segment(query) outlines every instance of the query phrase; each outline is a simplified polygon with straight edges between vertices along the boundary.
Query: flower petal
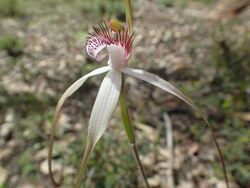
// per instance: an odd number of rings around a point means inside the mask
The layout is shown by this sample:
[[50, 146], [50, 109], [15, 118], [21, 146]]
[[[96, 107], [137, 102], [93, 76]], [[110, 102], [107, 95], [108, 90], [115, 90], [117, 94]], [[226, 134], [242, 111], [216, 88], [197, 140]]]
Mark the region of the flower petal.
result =
[[111, 69], [111, 70], [105, 77], [102, 82], [101, 86], [99, 90], [92, 110], [89, 122], [88, 136], [86, 148], [84, 152], [79, 172], [77, 176], [76, 183], [75, 187], [80, 187], [81, 183], [81, 180], [85, 172], [90, 155], [92, 152], [98, 140], [99, 140], [106, 129], [108, 125], [111, 116], [114, 111], [118, 101], [120, 93], [122, 80], [122, 76], [121, 78], [122, 73], [113, 69]]
[[98, 62], [102, 61], [107, 55], [107, 53], [105, 53], [105, 49], [107, 45], [107, 40], [106, 42], [105, 38], [101, 37], [93, 37], [91, 38], [87, 41], [86, 48], [87, 55], [92, 59]]
[[227, 187], [229, 187], [228, 184], [228, 180], [224, 159], [221, 150], [217, 141], [211, 125], [208, 120], [206, 116], [194, 103], [179, 90], [174, 86], [168, 82], [157, 76], [151, 73], [138, 69], [133, 69], [128, 67], [124, 67], [121, 71], [131, 76], [145, 81], [153, 85], [162, 89], [171, 94], [176, 96], [182, 100], [190, 106], [196, 112], [200, 115], [206, 124], [209, 130], [212, 139], [215, 145], [219, 155], [221, 164], [225, 179]]
[[98, 93], [92, 110], [90, 119], [89, 123], [88, 136], [86, 148], [82, 159], [79, 172], [77, 176], [76, 185], [75, 187], [80, 187], [82, 178], [83, 178], [90, 155], [91, 154], [93, 150], [95, 145], [102, 135], [106, 129], [108, 125], [111, 116], [117, 104], [121, 88], [122, 79], [121, 76], [121, 72], [113, 69], [111, 69], [111, 71], [107, 74], [103, 80]]
[[57, 104], [56, 109], [54, 115], [54, 120], [51, 129], [49, 144], [48, 162], [49, 170], [50, 177], [54, 185], [58, 185], [59, 183], [55, 181], [54, 177], [52, 173], [52, 158], [53, 146], [54, 138], [56, 133], [56, 129], [60, 113], [61, 110], [64, 103], [66, 99], [70, 96], [90, 77], [96, 75], [101, 74], [110, 70], [111, 68], [110, 66], [106, 66], [95, 70], [82, 77], [72, 84], [64, 93], [59, 100], [59, 101]]
[[106, 129], [108, 125], [111, 116], [117, 104], [121, 88], [122, 79], [121, 76], [121, 72], [116, 70], [112, 69], [105, 77], [101, 85], [91, 113], [90, 122], [89, 120], [88, 138], [89, 142], [93, 143], [94, 144], [98, 141]]

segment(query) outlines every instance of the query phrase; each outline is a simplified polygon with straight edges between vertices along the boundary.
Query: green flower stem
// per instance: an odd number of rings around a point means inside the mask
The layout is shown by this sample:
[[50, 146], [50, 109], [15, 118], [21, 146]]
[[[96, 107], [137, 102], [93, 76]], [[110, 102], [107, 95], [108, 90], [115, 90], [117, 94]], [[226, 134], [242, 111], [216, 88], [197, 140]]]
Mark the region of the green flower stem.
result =
[[143, 177], [143, 178], [146, 188], [148, 188], [150, 187], [147, 180], [142, 164], [140, 160], [137, 148], [135, 143], [135, 139], [133, 126], [127, 109], [126, 102], [125, 92], [124, 81], [124, 75], [122, 75], [122, 83], [120, 95], [119, 100], [120, 109], [121, 113], [122, 120], [127, 134], [130, 145], [130, 147], [132, 151], [138, 167]]
[[[122, 83], [121, 90], [119, 98], [119, 102], [122, 120], [127, 134], [130, 145], [130, 147], [132, 151], [138, 167], [143, 177], [143, 178], [145, 185], [146, 188], [150, 188], [141, 162], [139, 156], [137, 148], [135, 143], [135, 139], [133, 126], [131, 122], [131, 119], [128, 112], [126, 104], [126, 99], [124, 81], [124, 76], [122, 73]], [[131, 34], [133, 29], [132, 28], [132, 11], [131, 0], [125, 0], [126, 14], [126, 22], [128, 26], [128, 30], [129, 34]]]
[[130, 146], [133, 153], [134, 158], [136, 159], [137, 165], [139, 168], [143, 178], [145, 185], [146, 188], [150, 188], [150, 186], [149, 186], [145, 172], [139, 157], [138, 151], [136, 145], [132, 143], [130, 143]]
[[131, 1], [132, 0], [125, 0], [126, 14], [126, 22], [128, 26], [128, 30], [131, 35], [132, 32], [132, 13], [131, 8], [132, 10]]
[[127, 109], [126, 102], [125, 92], [124, 81], [124, 75], [122, 75], [122, 83], [121, 90], [119, 98], [119, 102], [121, 113], [122, 120], [127, 134], [128, 138], [130, 144], [134, 144], [135, 143], [135, 139], [134, 132], [130, 117]]

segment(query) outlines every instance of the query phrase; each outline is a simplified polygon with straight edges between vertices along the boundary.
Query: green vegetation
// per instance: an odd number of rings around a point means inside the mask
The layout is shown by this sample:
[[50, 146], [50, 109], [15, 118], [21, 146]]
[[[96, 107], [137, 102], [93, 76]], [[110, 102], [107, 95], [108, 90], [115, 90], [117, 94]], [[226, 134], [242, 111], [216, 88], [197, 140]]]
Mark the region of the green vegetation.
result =
[[25, 47], [24, 41], [17, 37], [13, 35], [7, 35], [5, 36], [0, 36], [0, 49], [5, 50], [8, 54], [9, 55], [14, 57], [18, 57], [18, 56], [22, 55], [24, 47]]
[[[220, 132], [222, 136], [227, 142], [222, 146], [227, 164], [227, 168], [231, 175], [231, 178], [235, 178], [242, 187], [247, 187], [250, 176], [250, 166], [248, 165], [249, 155], [250, 131], [246, 121], [241, 119], [239, 114], [243, 114], [249, 112], [250, 108], [249, 88], [250, 78], [250, 69], [249, 62], [250, 56], [249, 39], [250, 35], [246, 34], [241, 41], [229, 37], [225, 37], [225, 32], [216, 30], [216, 37], [212, 37], [213, 45], [209, 53], [208, 61], [195, 69], [200, 76], [203, 75], [198, 81], [193, 81], [193, 85], [185, 86], [186, 93], [194, 92], [192, 93], [197, 93], [206, 87], [207, 92], [204, 95], [200, 101], [200, 97], [196, 96], [196, 103], [205, 108], [215, 110], [214, 112], [208, 110], [212, 124], [216, 132]], [[204, 128], [199, 125], [194, 125], [189, 128], [189, 131], [194, 139], [198, 141], [205, 141], [208, 139], [204, 139]], [[220, 171], [218, 163], [213, 165]], [[211, 73], [211, 70], [215, 70], [216, 71]], [[212, 79], [207, 79], [208, 77], [212, 77]], [[205, 65], [207, 69], [203, 69]]]
[[[208, 56], [207, 61], [203, 62], [193, 70], [193, 74], [196, 75], [196, 79], [189, 78], [189, 84], [184, 84], [182, 90], [186, 93], [192, 93], [196, 104], [206, 110], [213, 127], [216, 132], [218, 138], [222, 140], [227, 140], [227, 142], [221, 144], [224, 155], [227, 162], [227, 168], [231, 178], [238, 182], [242, 187], [247, 187], [250, 179], [250, 166], [248, 165], [249, 161], [249, 145], [250, 141], [249, 120], [245, 120], [242, 116], [250, 111], [250, 95], [249, 91], [250, 75], [250, 62], [249, 33], [245, 33], [239, 41], [239, 38], [234, 38], [230, 35], [226, 34], [226, 28], [222, 29], [220, 25], [220, 28], [215, 28], [211, 37], [210, 40], [213, 41], [211, 48], [208, 52]], [[208, 142], [212, 141], [207, 136], [207, 130], [202, 126], [200, 122], [196, 122], [191, 126], [187, 126], [184, 130], [189, 133], [191, 138], [199, 142]], [[219, 165], [216, 161], [213, 166], [214, 166], [221, 178], [222, 176]], [[192, 55], [196, 56], [195, 51]], [[196, 46], [194, 45], [194, 51]]]
[[225, 132], [225, 138], [226, 136], [228, 141], [230, 137], [229, 143], [223, 148], [228, 162], [228, 168], [232, 175], [238, 180], [243, 187], [246, 187], [250, 178], [250, 165], [246, 165], [249, 160], [249, 154], [248, 143], [250, 143], [250, 132], [246, 122], [240, 120], [238, 114], [249, 112], [250, 108], [249, 88], [250, 78], [250, 68], [249, 64], [250, 56], [249, 40], [250, 34], [244, 36], [242, 41], [238, 43], [237, 39], [233, 40], [228, 37], [217, 39], [215, 39], [214, 45], [211, 55], [211, 63], [215, 63], [216, 71], [215, 76], [211, 83], [211, 85], [217, 96], [222, 96], [217, 98], [219, 105], [219, 110], [222, 114], [223, 122], [223, 128]]
[[10, 17], [14, 17], [23, 16], [25, 15], [24, 4], [25, 1], [23, 0], [0, 0], [0, 15]]
[[[50, 40], [58, 37], [57, 41], [63, 39], [67, 43], [75, 43], [74, 39], [83, 43], [87, 35], [87, 30], [80, 30], [77, 25], [84, 25], [87, 29], [90, 25], [89, 21], [115, 17], [125, 21], [123, 1], [117, 0], [43, 0], [39, 1], [19, 0], [0, 0], [0, 15], [3, 20], [13, 20], [19, 24], [24, 30], [17, 28], [25, 33], [27, 24], [31, 29], [28, 38], [21, 38], [12, 30], [7, 34], [0, 35], [0, 50], [4, 51], [3, 56], [11, 68], [1, 70], [2, 77], [12, 72], [15, 66], [25, 83], [32, 85], [35, 79], [44, 79], [46, 89], [53, 90], [51, 95], [28, 92], [13, 93], [8, 90], [8, 86], [0, 84], [0, 125], [4, 124], [9, 109], [14, 111], [14, 125], [11, 129], [10, 135], [3, 139], [6, 143], [15, 138], [21, 145], [22, 151], [16, 150], [6, 164], [0, 164], [13, 175], [18, 172], [20, 176], [31, 182], [41, 181], [48, 177], [33, 177], [39, 174], [39, 162], [33, 158], [34, 154], [47, 147], [48, 133], [57, 99], [74, 78], [78, 78], [84, 74], [96, 68], [97, 64], [91, 63], [84, 59], [84, 66], [77, 67], [77, 71], [65, 75], [65, 81], [55, 75], [47, 74], [50, 70], [60, 68], [47, 65], [41, 61], [52, 63], [58, 59], [66, 51], [74, 63], [74, 55], [82, 53], [77, 47], [71, 46], [60, 51], [62, 47], [56, 48], [56, 42]], [[219, 139], [222, 143], [224, 153], [231, 180], [235, 180], [242, 187], [247, 187], [250, 179], [249, 151], [250, 135], [248, 122], [242, 119], [240, 115], [250, 111], [250, 68], [249, 64], [250, 56], [249, 42], [250, 38], [249, 33], [239, 39], [225, 34], [226, 30], [220, 31], [215, 27], [215, 36], [208, 36], [207, 40], [212, 41], [212, 45], [207, 51], [208, 58], [192, 70], [195, 78], [184, 75], [186, 79], [182, 89], [187, 94], [191, 94], [197, 105], [207, 112]], [[116, 124], [116, 128], [112, 128], [97, 145], [88, 165], [88, 171], [90, 175], [90, 188], [98, 187], [127, 188], [141, 185], [136, 177], [136, 166], [130, 151], [126, 136], [121, 136], [123, 125]], [[89, 117], [90, 111], [90, 105], [86, 105], [83, 101], [92, 104], [96, 95], [95, 80], [91, 78], [65, 105], [64, 111], [70, 118], [70, 128], [60, 127], [55, 144], [64, 142], [65, 147], [56, 146], [54, 154], [54, 160], [58, 160], [60, 164], [71, 167], [77, 170], [85, 144], [84, 142], [86, 133], [86, 127], [82, 126], [84, 130], [76, 130], [72, 128], [78, 121], [87, 124], [85, 117]], [[199, 120], [190, 115], [192, 126], [182, 126], [184, 134], [190, 136], [190, 140], [194, 140], [200, 143], [209, 145], [210, 141], [207, 137], [205, 129]], [[62, 37], [62, 33], [54, 32], [54, 28], [64, 24], [64, 17], [56, 17], [57, 11], [62, 9], [66, 11], [61, 13], [69, 20], [76, 20], [75, 27], [79, 30], [65, 30], [66, 38]], [[157, 0], [166, 6], [171, 7], [175, 5], [187, 6], [188, 0]], [[29, 39], [37, 45], [43, 44], [42, 48], [45, 52], [24, 51]], [[140, 154], [147, 154], [150, 149], [148, 144], [140, 146]], [[197, 58], [196, 49], [200, 47], [197, 43], [193, 45], [192, 58]], [[51, 20], [44, 30], [36, 28], [38, 23], [44, 26], [47, 20]], [[71, 182], [75, 174], [65, 176], [65, 184]], [[213, 163], [214, 168], [222, 179], [218, 163]], [[161, 144], [164, 134], [163, 130], [157, 144]], [[0, 186], [0, 188], [8, 188], [9, 178], [5, 184]], [[131, 104], [131, 113], [136, 111], [135, 104]], [[63, 61], [61, 65], [65, 66], [64, 70], [68, 69], [68, 64]], [[202, 0], [206, 4], [215, 0]], [[41, 6], [45, 14], [37, 11]], [[30, 61], [35, 63], [27, 65], [26, 60]], [[16, 169], [12, 169], [12, 164], [16, 164]], [[70, 11], [78, 13], [72, 16]], [[13, 59], [18, 63], [12, 65]], [[44, 71], [43, 66], [50, 67]], [[136, 119], [141, 114], [135, 114]], [[33, 13], [36, 18], [32, 21]], [[186, 114], [181, 111], [178, 115]], [[27, 10], [32, 16], [27, 15]], [[70, 140], [70, 145], [65, 144]], [[69, 61], [66, 55], [65, 61]]]
[[120, 0], [104, 0], [106, 1], [100, 0], [94, 0], [96, 1], [88, 0], [83, 1], [80, 3], [82, 8], [82, 11], [85, 12], [91, 13], [94, 16], [98, 18], [101, 16], [106, 16], [110, 18], [111, 17], [115, 17], [123, 21], [125, 21], [125, 11], [123, 5], [124, 2]]
[[243, 42], [239, 43], [235, 40], [228, 38], [224, 38], [216, 39], [214, 48], [211, 55], [211, 62], [215, 64], [216, 72], [215, 77], [211, 84], [215, 91], [220, 93], [221, 91], [225, 92], [224, 98], [222, 100], [223, 103], [221, 105], [223, 109], [221, 109], [224, 113], [243, 112], [249, 110], [250, 103], [249, 96], [249, 91], [246, 91], [249, 89], [250, 77], [250, 70], [249, 61], [250, 57], [249, 38], [250, 36], [245, 35], [247, 36], [243, 36]]
[[[95, 177], [96, 187], [101, 187], [105, 184], [105, 187], [118, 187], [117, 181], [121, 187], [128, 188], [136, 185], [136, 172], [133, 171], [136, 169], [136, 166], [130, 150], [129, 145], [125, 137], [122, 139], [120, 139], [117, 133], [116, 136], [109, 137], [108, 139], [102, 139], [102, 143], [99, 142], [97, 146], [93, 156], [89, 163], [89, 167], [94, 168], [96, 172]], [[119, 129], [123, 130], [122, 124]]]
[[83, 0], [85, 1], [79, 0], [71, 0], [73, 1], [65, 0], [42, 0], [41, 3], [49, 8], [54, 8], [61, 5], [67, 5], [71, 6], [82, 13], [84, 16], [91, 17], [90, 19], [103, 17], [103, 16], [108, 18], [113, 17], [115, 17], [121, 20], [125, 21], [125, 12], [123, 6], [124, 1], [118, 0], [104, 0], [106, 1], [100, 0]]
[[34, 174], [36, 171], [35, 165], [33, 159], [32, 160], [32, 155], [29, 151], [29, 150], [25, 151], [20, 155], [20, 156], [18, 160], [18, 165], [21, 171], [21, 174], [24, 176], [26, 176]]
[[[167, 7], [171, 7], [175, 5], [183, 7], [187, 6], [189, 2], [193, 2], [192, 1], [186, 0], [157, 0], [158, 2], [159, 3]], [[210, 4], [215, 1], [213, 0], [193, 0], [196, 2], [201, 3]]]

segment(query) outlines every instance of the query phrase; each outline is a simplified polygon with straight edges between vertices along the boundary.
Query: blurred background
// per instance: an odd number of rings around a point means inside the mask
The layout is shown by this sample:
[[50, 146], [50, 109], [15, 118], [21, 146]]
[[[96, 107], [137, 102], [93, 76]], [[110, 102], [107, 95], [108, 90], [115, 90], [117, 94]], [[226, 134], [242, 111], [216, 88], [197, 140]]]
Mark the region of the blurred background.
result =
[[[47, 166], [48, 138], [54, 110], [58, 99], [68, 86], [81, 76], [100, 66], [85, 57], [84, 45], [92, 25], [101, 19], [118, 18], [121, 22], [125, 20], [123, 0], [0, 0], [0, 173], [0, 188], [45, 188], [52, 187], [49, 179]], [[224, 1], [208, 0], [133, 0], [135, 40], [131, 66], [140, 68], [155, 73], [174, 84], [193, 100], [208, 115], [224, 154], [229, 176], [231, 188], [246, 188], [250, 186], [250, 60], [250, 11], [248, 0], [228, 0]], [[205, 126], [199, 117], [186, 105], [176, 98], [141, 81], [127, 78], [127, 89], [128, 105], [136, 130], [136, 136], [141, 158], [151, 187], [167, 187], [166, 180], [167, 162], [170, 155], [166, 147], [165, 123], [162, 115], [167, 112], [173, 125], [174, 159], [172, 176], [176, 188], [224, 188], [223, 175], [220, 169], [217, 153]], [[113, 116], [108, 130], [96, 147], [90, 161], [84, 183], [86, 188], [139, 188], [144, 186], [132, 156], [119, 114], [118, 108]], [[64, 178], [63, 187], [70, 187], [78, 170], [80, 160], [85, 147], [87, 125], [90, 114], [102, 77], [98, 76], [91, 79], [66, 102], [61, 118], [54, 149], [54, 173], [58, 176], [60, 169], [64, 166]]]

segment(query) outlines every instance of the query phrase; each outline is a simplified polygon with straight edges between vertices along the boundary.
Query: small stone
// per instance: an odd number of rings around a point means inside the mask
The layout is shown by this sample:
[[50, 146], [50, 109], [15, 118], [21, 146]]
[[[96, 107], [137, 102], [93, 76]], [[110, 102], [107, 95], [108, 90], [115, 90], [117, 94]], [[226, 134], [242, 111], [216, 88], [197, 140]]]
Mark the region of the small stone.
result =
[[[10, 187], [11, 187], [15, 187], [17, 183], [19, 179], [19, 176], [18, 175], [14, 175], [10, 177], [9, 183]], [[15, 185], [15, 186], [14, 186], [14, 185]]]
[[13, 151], [13, 148], [7, 148], [9, 147], [2, 149], [0, 153], [0, 161], [4, 160], [5, 159], [9, 158]]
[[199, 152], [200, 148], [198, 144], [194, 143], [188, 148], [188, 155], [190, 156], [197, 155]]
[[156, 176], [153, 176], [149, 178], [148, 177], [148, 182], [150, 186], [150, 187], [154, 188], [152, 187], [159, 187], [161, 183], [161, 179], [159, 175], [154, 175]]
[[168, 159], [170, 155], [169, 151], [165, 148], [160, 148], [158, 149], [159, 155], [157, 157], [158, 160], [167, 160]]
[[[40, 170], [44, 175], [48, 175], [49, 173], [48, 164], [48, 160], [44, 160], [40, 165]], [[52, 172], [59, 172], [62, 168], [62, 166], [58, 163], [54, 161], [52, 161]]]
[[42, 149], [36, 153], [35, 158], [35, 160], [40, 161], [46, 159], [48, 155], [48, 148], [44, 148]]
[[75, 56], [75, 60], [78, 61], [84, 61], [84, 56], [79, 54], [78, 54]]
[[8, 173], [6, 169], [0, 166], [0, 186], [4, 184], [6, 181], [8, 177]]
[[9, 136], [8, 135], [11, 133], [12, 127], [13, 129], [14, 124], [10, 122], [8, 122], [1, 125], [0, 133], [0, 136], [5, 138]]
[[148, 125], [140, 123], [136, 123], [135, 126], [139, 129], [143, 131], [151, 141], [155, 141], [158, 139], [158, 135], [159, 136], [157, 131], [153, 128]]
[[163, 37], [163, 41], [166, 42], [170, 40], [172, 36], [172, 33], [169, 31], [165, 33]]
[[193, 184], [189, 182], [183, 181], [181, 182], [180, 183], [178, 187], [179, 188], [193, 188]]
[[156, 159], [155, 158], [155, 154], [152, 152], [142, 157], [142, 163], [146, 166], [150, 167], [154, 165]]

